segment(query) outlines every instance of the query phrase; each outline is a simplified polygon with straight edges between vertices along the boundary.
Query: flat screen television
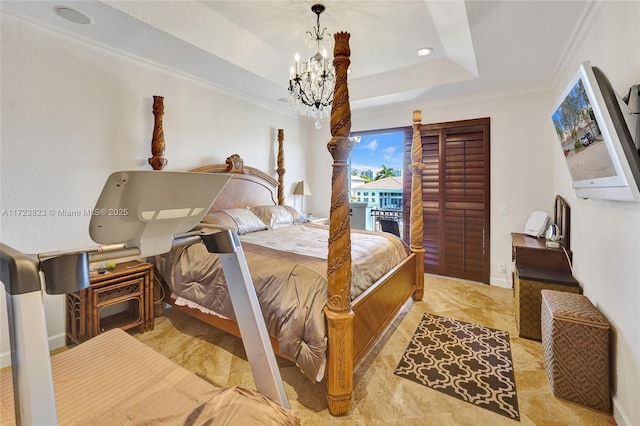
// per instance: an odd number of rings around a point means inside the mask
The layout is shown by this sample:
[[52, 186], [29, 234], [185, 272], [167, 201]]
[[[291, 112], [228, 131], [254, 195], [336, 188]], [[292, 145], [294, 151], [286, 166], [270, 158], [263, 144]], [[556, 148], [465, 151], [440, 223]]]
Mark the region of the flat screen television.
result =
[[[585, 62], [579, 68], [560, 97], [552, 112], [552, 119], [556, 133], [572, 178], [572, 185], [578, 197], [610, 200], [640, 202], [640, 159], [638, 133], [638, 116], [613, 89], [606, 75], [599, 69]], [[637, 92], [629, 95], [640, 96]], [[637, 91], [638, 86], [634, 86], [633, 90]]]

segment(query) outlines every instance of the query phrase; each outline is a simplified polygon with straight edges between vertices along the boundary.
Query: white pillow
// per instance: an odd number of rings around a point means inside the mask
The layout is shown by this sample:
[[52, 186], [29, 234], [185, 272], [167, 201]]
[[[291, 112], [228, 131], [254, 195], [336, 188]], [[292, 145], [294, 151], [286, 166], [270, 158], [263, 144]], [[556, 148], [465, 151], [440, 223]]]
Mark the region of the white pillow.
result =
[[264, 222], [248, 209], [244, 208], [238, 208], [236, 209], [226, 209], [221, 211], [230, 216], [236, 224], [238, 235], [242, 235], [268, 229]]
[[263, 206], [251, 207], [251, 211], [264, 222], [268, 229], [276, 229], [283, 226], [291, 225], [296, 223], [296, 219], [290, 210], [285, 206], [276, 205], [274, 206]]

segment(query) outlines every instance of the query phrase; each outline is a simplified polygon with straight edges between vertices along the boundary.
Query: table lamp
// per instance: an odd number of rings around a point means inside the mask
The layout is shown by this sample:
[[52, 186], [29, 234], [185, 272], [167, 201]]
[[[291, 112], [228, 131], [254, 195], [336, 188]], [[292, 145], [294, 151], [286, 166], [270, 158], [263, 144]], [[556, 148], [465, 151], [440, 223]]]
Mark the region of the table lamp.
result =
[[301, 197], [301, 209], [302, 213], [306, 214], [306, 212], [304, 206], [304, 196], [308, 195], [312, 195], [312, 194], [308, 185], [303, 179], [302, 181], [298, 182], [293, 192], [294, 195], [300, 195]]

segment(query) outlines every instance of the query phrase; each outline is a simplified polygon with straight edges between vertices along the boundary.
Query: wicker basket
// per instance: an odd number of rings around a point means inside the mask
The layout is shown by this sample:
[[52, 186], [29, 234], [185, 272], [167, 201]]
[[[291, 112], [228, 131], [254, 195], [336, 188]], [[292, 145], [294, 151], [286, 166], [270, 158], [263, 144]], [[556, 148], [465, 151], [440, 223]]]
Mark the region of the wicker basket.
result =
[[[574, 293], [579, 293], [582, 289], [577, 285], [571, 285], [527, 279], [517, 276], [515, 286], [515, 302], [516, 320], [519, 336], [522, 337], [537, 340], [541, 340], [541, 291], [546, 289]], [[518, 267], [524, 271], [524, 267]]]
[[555, 396], [598, 410], [611, 412], [609, 388], [609, 324], [605, 317], [597, 310], [585, 296], [577, 294], [547, 290], [542, 290], [542, 339], [544, 354], [544, 363], [552, 391]]

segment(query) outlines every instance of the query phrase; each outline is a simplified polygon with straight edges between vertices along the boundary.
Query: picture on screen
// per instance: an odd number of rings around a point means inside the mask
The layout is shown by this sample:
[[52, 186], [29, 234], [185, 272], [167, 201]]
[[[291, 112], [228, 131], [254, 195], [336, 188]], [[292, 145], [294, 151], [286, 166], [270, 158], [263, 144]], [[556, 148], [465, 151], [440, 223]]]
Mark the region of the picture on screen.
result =
[[552, 119], [571, 174], [574, 181], [616, 176], [616, 170], [603, 138], [600, 128], [596, 120], [593, 109], [581, 79], [579, 79], [553, 114]]

